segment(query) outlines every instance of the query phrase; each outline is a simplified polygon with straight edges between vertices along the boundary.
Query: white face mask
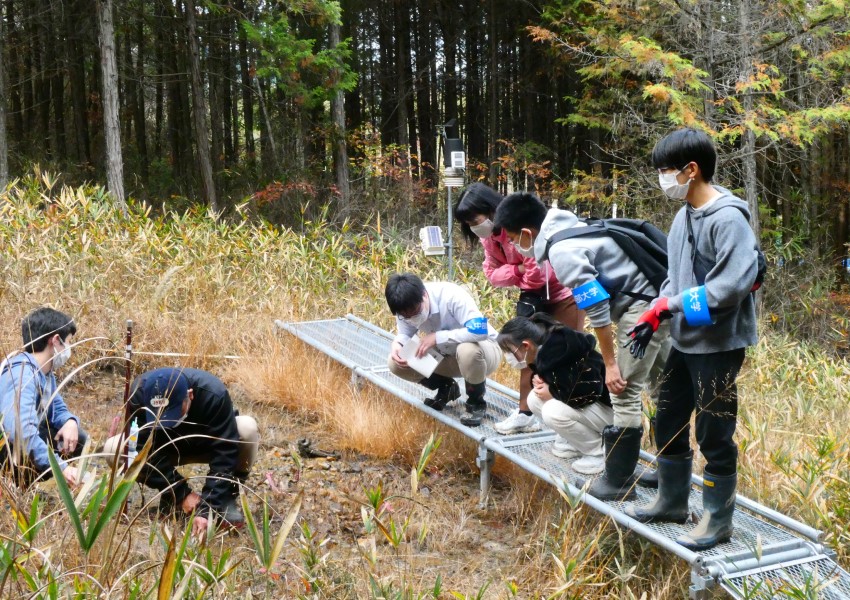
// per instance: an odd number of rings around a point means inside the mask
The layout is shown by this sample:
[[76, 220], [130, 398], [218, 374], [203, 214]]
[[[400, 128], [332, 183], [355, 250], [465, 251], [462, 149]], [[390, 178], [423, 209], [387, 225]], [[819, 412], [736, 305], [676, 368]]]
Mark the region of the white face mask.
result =
[[60, 352], [55, 352], [52, 362], [52, 366], [54, 369], [63, 367], [67, 363], [71, 356], [71, 346], [66, 342], [62, 340], [63, 348]]
[[401, 317], [401, 319], [418, 329], [427, 320], [430, 315], [430, 303], [425, 301], [423, 297], [423, 301], [419, 313], [411, 317]]
[[677, 176], [683, 171], [681, 170], [675, 173], [659, 173], [659, 186], [668, 198], [673, 199], [681, 200], [686, 198], [691, 180], [690, 177], [685, 184], [678, 183]]
[[532, 238], [528, 248], [522, 246], [522, 241], [525, 230], [522, 230], [514, 246], [519, 254], [527, 258], [534, 258], [534, 241]]
[[483, 239], [491, 236], [493, 232], [494, 226], [493, 222], [489, 218], [477, 225], [470, 225], [470, 229], [478, 238]]
[[510, 367], [515, 369], [520, 370], [527, 368], [527, 360], [523, 359], [522, 361], [518, 360], [513, 352], [507, 351], [504, 354], [506, 361]]

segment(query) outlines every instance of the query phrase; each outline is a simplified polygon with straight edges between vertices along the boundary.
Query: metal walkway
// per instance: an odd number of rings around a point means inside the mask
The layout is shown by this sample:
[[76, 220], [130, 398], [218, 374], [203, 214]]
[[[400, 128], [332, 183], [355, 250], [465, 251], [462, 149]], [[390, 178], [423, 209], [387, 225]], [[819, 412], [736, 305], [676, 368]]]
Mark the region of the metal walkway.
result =
[[[549, 451], [556, 435], [551, 431], [505, 436], [498, 434], [492, 426], [516, 408], [517, 392], [489, 379], [487, 383], [488, 415], [480, 427], [471, 428], [461, 425], [459, 418], [463, 412], [462, 398], [441, 412], [426, 407], [421, 401], [433, 392], [392, 375], [386, 366], [393, 335], [352, 315], [343, 318], [295, 323], [274, 322], [277, 327], [290, 333], [351, 369], [354, 383], [365, 379], [477, 442], [479, 447], [476, 463], [481, 473], [481, 505], [486, 506], [491, 467], [497, 454], [577, 498], [593, 509], [688, 562], [692, 568], [691, 598], [705, 599], [718, 584], [735, 599], [812, 598], [831, 600], [850, 599], [850, 575], [833, 561], [834, 552], [821, 543], [821, 532], [740, 495], [736, 497], [735, 534], [729, 542], [703, 552], [695, 553], [677, 544], [675, 539], [694, 525], [669, 523], [641, 524], [623, 513], [625, 502], [605, 502], [585, 494], [575, 486], [577, 480], [587, 478], [571, 470], [569, 461], [557, 458]], [[702, 478], [694, 475], [690, 501], [691, 513], [702, 514]], [[654, 496], [655, 490], [637, 487], [637, 503], [644, 503]], [[648, 462], [655, 457], [643, 451], [640, 458]]]

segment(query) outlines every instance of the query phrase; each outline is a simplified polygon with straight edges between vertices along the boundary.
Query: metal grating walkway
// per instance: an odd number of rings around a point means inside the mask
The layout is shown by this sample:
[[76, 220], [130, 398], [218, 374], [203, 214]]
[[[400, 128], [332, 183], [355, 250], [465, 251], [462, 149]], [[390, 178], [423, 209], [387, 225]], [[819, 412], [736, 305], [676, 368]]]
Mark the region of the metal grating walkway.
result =
[[[290, 333], [351, 369], [355, 382], [365, 379], [478, 442], [479, 448], [476, 463], [481, 471], [481, 505], [486, 506], [491, 466], [497, 454], [577, 498], [593, 509], [688, 562], [692, 568], [691, 598], [704, 598], [717, 583], [734, 598], [759, 599], [788, 598], [850, 599], [850, 575], [833, 561], [834, 553], [821, 543], [821, 532], [740, 495], [736, 498], [735, 534], [729, 542], [697, 554], [675, 543], [675, 539], [694, 524], [641, 524], [623, 513], [624, 502], [605, 502], [584, 494], [576, 486], [578, 480], [587, 478], [571, 470], [570, 462], [550, 454], [555, 434], [551, 431], [505, 436], [499, 434], [491, 427], [516, 407], [517, 392], [489, 379], [487, 388], [488, 415], [480, 427], [471, 428], [461, 425], [459, 418], [463, 412], [462, 398], [439, 413], [427, 407], [421, 401], [432, 392], [416, 384], [400, 379], [389, 372], [387, 363], [392, 337], [390, 333], [352, 315], [345, 318], [294, 323], [274, 322], [277, 327]], [[694, 475], [689, 507], [693, 514], [700, 515], [702, 508], [700, 477]], [[637, 487], [637, 503], [644, 503], [654, 496], [655, 490]], [[651, 462], [653, 456], [643, 451], [640, 457]]]

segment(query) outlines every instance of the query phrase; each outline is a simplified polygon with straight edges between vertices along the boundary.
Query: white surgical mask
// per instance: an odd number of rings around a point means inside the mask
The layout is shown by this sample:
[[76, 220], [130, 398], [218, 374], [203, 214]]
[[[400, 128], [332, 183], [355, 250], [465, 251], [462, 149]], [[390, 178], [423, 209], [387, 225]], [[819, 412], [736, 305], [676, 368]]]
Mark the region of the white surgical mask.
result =
[[470, 225], [470, 229], [478, 238], [483, 239], [491, 236], [493, 232], [494, 226], [493, 222], [488, 218], [479, 224], [475, 225]]
[[71, 356], [71, 346], [66, 342], [62, 340], [63, 348], [60, 352], [55, 353], [52, 361], [52, 365], [54, 369], [63, 367], [67, 363]]
[[525, 233], [525, 230], [521, 230], [519, 237], [514, 245], [518, 253], [527, 258], [534, 258], [534, 241], [532, 238], [529, 245], [527, 248], [522, 245], [523, 234]]
[[524, 358], [522, 361], [518, 360], [513, 352], [508, 351], [504, 353], [506, 361], [510, 367], [519, 370], [525, 369], [528, 365], [526, 360]]
[[417, 328], [421, 327], [428, 318], [430, 314], [430, 309], [429, 302], [425, 302], [424, 298], [419, 313], [411, 317], [400, 317], [405, 321], [411, 325]]
[[668, 198], [673, 199], [681, 200], [686, 198], [691, 180], [690, 177], [685, 184], [678, 183], [677, 176], [683, 171], [681, 170], [675, 173], [659, 173], [659, 186]]

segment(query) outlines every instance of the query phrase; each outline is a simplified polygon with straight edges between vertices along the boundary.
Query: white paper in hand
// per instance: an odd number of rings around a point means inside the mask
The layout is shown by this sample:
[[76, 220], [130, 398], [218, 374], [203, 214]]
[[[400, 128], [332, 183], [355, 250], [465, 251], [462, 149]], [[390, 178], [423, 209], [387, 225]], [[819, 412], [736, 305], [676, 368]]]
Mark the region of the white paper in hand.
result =
[[425, 377], [430, 377], [443, 357], [438, 354], [436, 356], [430, 351], [420, 358], [415, 355], [420, 344], [418, 336], [413, 336], [403, 345], [399, 353], [400, 357], [406, 361], [409, 366]]

